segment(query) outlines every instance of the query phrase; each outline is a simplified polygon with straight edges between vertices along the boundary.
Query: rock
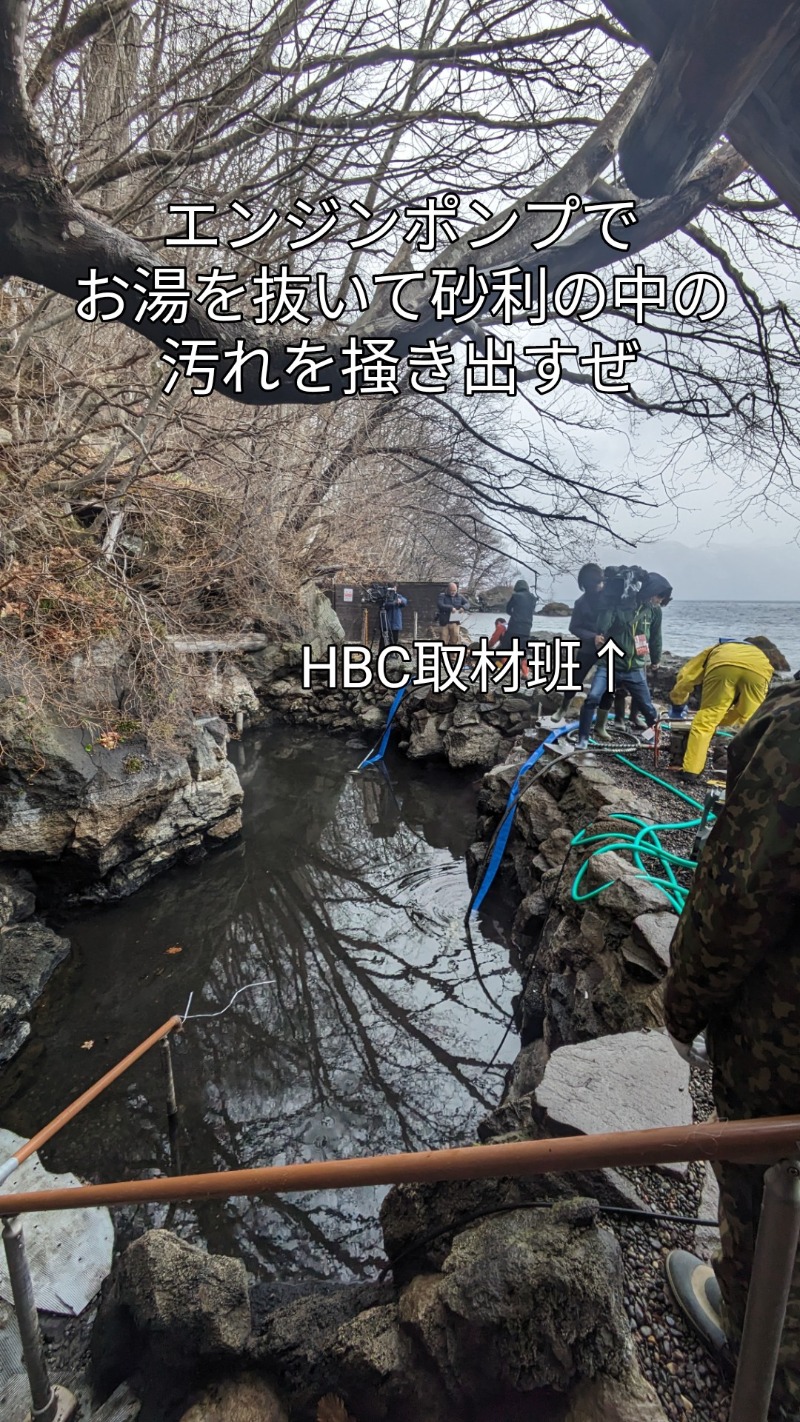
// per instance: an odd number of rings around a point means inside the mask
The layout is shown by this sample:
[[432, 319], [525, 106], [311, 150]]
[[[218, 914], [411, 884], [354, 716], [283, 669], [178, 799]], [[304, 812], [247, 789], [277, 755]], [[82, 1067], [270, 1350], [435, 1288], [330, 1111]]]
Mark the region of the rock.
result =
[[[548, 906], [543, 894], [539, 891], [534, 891], [526, 896], [521, 902], [514, 919], [513, 930], [514, 941], [519, 943], [525, 940], [533, 941], [538, 934], [547, 916]], [[476, 847], [472, 846], [472, 850], [474, 862], [479, 862], [474, 851]]]
[[[478, 706], [474, 700], [461, 700], [452, 709], [452, 725], [458, 728], [470, 725], [478, 725], [482, 722]], [[432, 698], [428, 698], [428, 706]], [[491, 706], [487, 714], [491, 714]]]
[[562, 602], [552, 601], [544, 604], [537, 612], [536, 616], [549, 616], [570, 617], [573, 611], [572, 607]]
[[568, 817], [576, 830], [583, 827], [605, 812], [636, 812], [636, 803], [627, 788], [621, 785], [607, 772], [590, 764], [584, 764], [572, 777], [559, 802], [562, 813]]
[[288, 1422], [288, 1412], [267, 1382], [256, 1374], [244, 1374], [238, 1377], [222, 1380], [211, 1385], [183, 1414], [180, 1422]]
[[619, 1378], [603, 1375], [582, 1382], [570, 1395], [570, 1407], [564, 1422], [667, 1422], [667, 1417], [653, 1388], [642, 1375], [635, 1364]]
[[551, 794], [539, 784], [535, 783], [519, 795], [516, 813], [516, 821], [528, 844], [538, 845], [547, 840], [555, 830], [565, 828], [564, 816], [558, 804]]
[[[718, 1182], [711, 1163], [707, 1161], [702, 1192], [697, 1211], [698, 1219], [718, 1220], [720, 1191]], [[718, 1225], [696, 1226], [694, 1239], [695, 1251], [699, 1256], [710, 1261], [720, 1248], [720, 1235]]]
[[337, 1390], [341, 1381], [338, 1366], [332, 1360], [334, 1346], [341, 1330], [366, 1310], [374, 1310], [391, 1300], [391, 1288], [371, 1284], [365, 1285], [333, 1286], [316, 1283], [307, 1293], [267, 1310], [258, 1323], [249, 1350], [252, 1360], [275, 1377], [292, 1401], [293, 1408], [303, 1409], [327, 1392]]
[[338, 1390], [343, 1394], [349, 1409], [360, 1422], [389, 1422], [399, 1415], [408, 1416], [407, 1408], [416, 1402], [415, 1413], [422, 1422], [443, 1420], [440, 1408], [434, 1404], [433, 1410], [426, 1406], [411, 1341], [400, 1325], [396, 1304], [386, 1304], [366, 1310], [341, 1327], [331, 1345], [331, 1360], [340, 1383]]
[[409, 759], [425, 759], [442, 756], [445, 752], [444, 740], [438, 726], [436, 717], [424, 712], [415, 714], [412, 719], [412, 728], [407, 753]]
[[242, 829], [242, 811], [237, 809], [234, 813], [221, 820], [215, 822], [206, 832], [206, 837], [210, 840], [217, 842], [223, 842], [240, 833]]
[[519, 758], [515, 760], [510, 759], [504, 763], [493, 767], [483, 778], [478, 795], [477, 806], [479, 814], [490, 815], [501, 815], [505, 809], [512, 786], [524, 758], [523, 752], [519, 752]]
[[626, 963], [646, 973], [648, 977], [659, 979], [663, 978], [663, 970], [650, 951], [642, 947], [630, 937], [625, 937], [620, 944], [620, 951]]
[[584, 884], [584, 892], [607, 884], [598, 898], [597, 903], [607, 914], [616, 916], [627, 923], [645, 914], [659, 914], [664, 912], [666, 900], [664, 894], [654, 885], [645, 880], [635, 878], [636, 870], [632, 864], [613, 851], [591, 857], [588, 863]]
[[516, 1211], [482, 1221], [457, 1236], [440, 1274], [415, 1279], [402, 1295], [397, 1309], [403, 1326], [428, 1355], [458, 1416], [466, 1414], [467, 1399], [471, 1408], [496, 1407], [498, 1416], [520, 1394], [533, 1394], [548, 1387], [564, 1393], [579, 1379], [592, 1377], [602, 1369], [619, 1373], [632, 1361], [632, 1345], [623, 1303], [622, 1255], [614, 1235], [596, 1225], [596, 1203], [576, 1198], [547, 1209]]
[[678, 915], [670, 912], [644, 913], [634, 920], [631, 926], [631, 937], [636, 944], [650, 954], [657, 965], [664, 970], [670, 970], [670, 945], [678, 920]]
[[92, 1359], [100, 1388], [113, 1387], [132, 1372], [132, 1363], [144, 1354], [173, 1366], [195, 1369], [199, 1359], [238, 1356], [245, 1347], [250, 1333], [251, 1321], [246, 1269], [242, 1260], [214, 1255], [163, 1230], [151, 1230], [132, 1243], [116, 1261], [99, 1309], [92, 1335]]
[[207, 683], [206, 693], [209, 704], [219, 713], [230, 719], [240, 712], [254, 713], [260, 710], [260, 701], [248, 677], [237, 667], [226, 662], [214, 668]]
[[787, 672], [791, 670], [790, 664], [785, 656], [769, 638], [763, 635], [754, 635], [745, 640], [762, 651], [769, 659], [774, 671], [779, 672]]
[[7, 926], [0, 934], [0, 1065], [8, 1062], [18, 1052], [30, 1033], [30, 1025], [26, 1018], [40, 997], [57, 967], [70, 955], [70, 943], [37, 920], [30, 920], [24, 923]]
[[504, 585], [490, 588], [486, 592], [478, 594], [481, 608], [484, 612], [501, 612], [505, 614], [507, 605], [513, 593], [513, 587]]
[[373, 706], [368, 708], [360, 714], [358, 720], [361, 727], [365, 729], [380, 729], [384, 726], [386, 719], [386, 713], [378, 707]]
[[445, 753], [451, 766], [458, 768], [473, 766], [489, 767], [493, 765], [497, 759], [501, 738], [499, 731], [485, 725], [478, 725], [459, 728], [454, 726], [445, 733], [443, 740]]
[[23, 727], [8, 726], [5, 708], [0, 715], [0, 739], [8, 735], [0, 810], [0, 849], [35, 863], [42, 888], [78, 900], [102, 901], [124, 896], [179, 860], [202, 854], [208, 831], [215, 829], [209, 845], [238, 832], [242, 791], [235, 769], [226, 756], [227, 728], [218, 718], [207, 718], [191, 727], [181, 748], [152, 748], [142, 741], [127, 741], [109, 749], [90, 739], [87, 732], [59, 726], [44, 726], [36, 731], [37, 764], [33, 775]]
[[34, 880], [26, 870], [9, 866], [0, 867], [0, 930], [9, 924], [16, 923], [31, 917], [35, 909]]
[[301, 601], [305, 609], [307, 621], [311, 631], [310, 642], [314, 658], [319, 660], [330, 646], [342, 644], [345, 640], [345, 631], [329, 598], [311, 582], [305, 585], [301, 591]]
[[[617, 1034], [557, 1049], [549, 1059], [542, 1082], [535, 1092], [536, 1103], [546, 1114], [547, 1122], [557, 1134], [589, 1134], [691, 1125], [694, 1116], [689, 1088], [689, 1067], [674, 1050], [665, 1033], [653, 1031]], [[687, 1165], [682, 1163], [663, 1166], [664, 1171], [684, 1176]]]
[[511, 1077], [504, 1100], [514, 1101], [533, 1092], [543, 1079], [549, 1053], [547, 1046], [542, 1038], [531, 1042], [519, 1052], [511, 1070]]

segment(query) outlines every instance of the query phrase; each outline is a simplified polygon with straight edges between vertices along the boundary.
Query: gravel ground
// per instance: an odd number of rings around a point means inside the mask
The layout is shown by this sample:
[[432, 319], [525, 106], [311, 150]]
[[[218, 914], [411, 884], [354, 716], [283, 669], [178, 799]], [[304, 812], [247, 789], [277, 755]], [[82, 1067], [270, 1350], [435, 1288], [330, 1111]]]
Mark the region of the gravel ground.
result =
[[[626, 1304], [640, 1368], [656, 1390], [668, 1418], [677, 1422], [690, 1418], [695, 1422], [727, 1422], [731, 1396], [731, 1381], [682, 1318], [667, 1292], [663, 1264], [671, 1248], [684, 1248], [694, 1252], [694, 1227], [670, 1223], [629, 1222], [613, 1217], [613, 1227], [624, 1253], [626, 1281]], [[651, 1170], [624, 1171], [651, 1209], [697, 1217], [704, 1180], [704, 1166], [693, 1162], [682, 1180]], [[691, 1086], [697, 1121], [707, 1120], [712, 1112], [709, 1070], [693, 1070]]]
[[[609, 770], [616, 782], [630, 789], [642, 807], [642, 813], [648, 815], [654, 823], [667, 824], [699, 817], [701, 812], [617, 759], [610, 751], [589, 751], [590, 762]], [[687, 784], [677, 779], [675, 773], [668, 765], [668, 733], [665, 733], [658, 767], [654, 766], [652, 747], [642, 747], [633, 756], [625, 747], [621, 752], [644, 770], [657, 775], [702, 804], [708, 787], [719, 789], [724, 786], [724, 774], [708, 769], [697, 784]], [[672, 852], [690, 859], [696, 830], [663, 832], [660, 837], [663, 845]], [[676, 878], [687, 889], [691, 882], [692, 870], [676, 868]], [[657, 863], [653, 861], [652, 867], [657, 870]]]

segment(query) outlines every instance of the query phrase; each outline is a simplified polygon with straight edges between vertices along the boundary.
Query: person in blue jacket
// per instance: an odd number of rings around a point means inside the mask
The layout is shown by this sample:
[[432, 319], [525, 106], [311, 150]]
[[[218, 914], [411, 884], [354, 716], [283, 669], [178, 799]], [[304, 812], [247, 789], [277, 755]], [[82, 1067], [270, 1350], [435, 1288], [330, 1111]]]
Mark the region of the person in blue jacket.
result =
[[399, 643], [403, 625], [402, 608], [407, 605], [407, 598], [400, 594], [394, 584], [387, 584], [380, 608], [380, 635], [379, 652], [389, 645], [395, 645]]

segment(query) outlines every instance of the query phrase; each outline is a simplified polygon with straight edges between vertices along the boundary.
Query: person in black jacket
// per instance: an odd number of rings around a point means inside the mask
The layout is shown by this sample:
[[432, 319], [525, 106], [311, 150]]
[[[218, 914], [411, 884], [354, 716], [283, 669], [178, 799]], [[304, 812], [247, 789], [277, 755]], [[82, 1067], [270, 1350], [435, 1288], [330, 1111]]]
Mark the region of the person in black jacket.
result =
[[[597, 633], [597, 620], [603, 605], [603, 571], [597, 564], [590, 563], [582, 566], [576, 578], [583, 595], [575, 602], [569, 626], [570, 635], [579, 640], [578, 665], [575, 679], [581, 687], [588, 673], [597, 662], [599, 650], [605, 639]], [[612, 694], [607, 692], [601, 702], [594, 733], [601, 739], [607, 738], [605, 725], [613, 700]], [[565, 717], [570, 703], [577, 692], [567, 691], [563, 694], [561, 717]]]
[[528, 583], [520, 578], [515, 584], [512, 596], [508, 602], [506, 610], [509, 618], [508, 625], [498, 645], [498, 650], [511, 650], [520, 644], [524, 649], [530, 636], [533, 618], [536, 608], [536, 598], [530, 591]]
[[437, 605], [437, 623], [441, 631], [442, 641], [447, 645], [458, 645], [461, 639], [461, 620], [464, 612], [469, 609], [469, 600], [459, 592], [459, 586], [455, 581], [451, 581], [446, 589], [439, 595]]

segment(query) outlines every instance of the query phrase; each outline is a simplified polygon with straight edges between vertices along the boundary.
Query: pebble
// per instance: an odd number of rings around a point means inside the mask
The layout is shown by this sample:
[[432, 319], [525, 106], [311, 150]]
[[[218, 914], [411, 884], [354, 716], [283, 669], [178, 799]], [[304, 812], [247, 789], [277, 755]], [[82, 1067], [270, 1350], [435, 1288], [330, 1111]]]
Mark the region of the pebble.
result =
[[[731, 1384], [677, 1312], [665, 1288], [664, 1259], [671, 1248], [693, 1249], [693, 1227], [656, 1221], [613, 1221], [624, 1256], [626, 1305], [634, 1344], [642, 1371], [655, 1389], [670, 1422], [727, 1422], [731, 1395]], [[705, 1167], [693, 1162], [683, 1179], [676, 1181], [643, 1168], [624, 1171], [650, 1209], [691, 1216], [697, 1215]], [[696, 1120], [708, 1119], [713, 1109], [708, 1072], [693, 1070], [691, 1086]]]

